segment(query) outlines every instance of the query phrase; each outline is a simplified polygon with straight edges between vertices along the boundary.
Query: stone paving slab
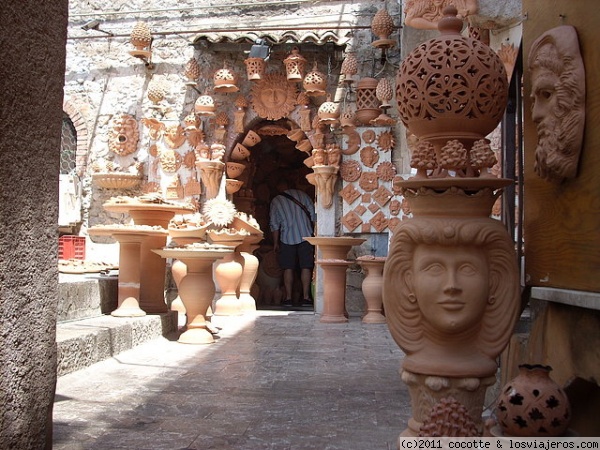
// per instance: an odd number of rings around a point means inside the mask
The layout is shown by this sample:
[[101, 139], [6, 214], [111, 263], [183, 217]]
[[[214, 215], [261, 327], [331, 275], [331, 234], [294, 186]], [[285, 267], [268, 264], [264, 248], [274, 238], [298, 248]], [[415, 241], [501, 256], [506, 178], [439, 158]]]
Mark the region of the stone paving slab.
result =
[[398, 372], [403, 355], [392, 339], [385, 324], [362, 324], [359, 317], [351, 317], [347, 324], [321, 324], [314, 314], [260, 311], [256, 316], [230, 317], [213, 317], [213, 324], [222, 327], [215, 344], [189, 345], [177, 343], [175, 335], [152, 340], [84, 369], [59, 377], [54, 412], [54, 450], [94, 449], [187, 449], [298, 450], [302, 449], [347, 450], [395, 449], [398, 435], [404, 428], [410, 414], [410, 402], [407, 388], [400, 380]]

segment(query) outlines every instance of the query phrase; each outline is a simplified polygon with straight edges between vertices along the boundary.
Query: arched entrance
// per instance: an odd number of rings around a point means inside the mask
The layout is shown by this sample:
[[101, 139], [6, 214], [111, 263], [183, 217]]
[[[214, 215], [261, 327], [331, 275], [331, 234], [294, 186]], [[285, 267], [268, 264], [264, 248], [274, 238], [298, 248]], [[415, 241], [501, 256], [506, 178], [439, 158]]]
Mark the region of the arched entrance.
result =
[[[315, 187], [308, 182], [305, 176], [312, 172], [303, 162], [310, 155], [295, 148], [297, 143], [287, 138], [287, 133], [297, 125], [288, 120], [283, 119], [278, 121], [260, 120], [249, 128], [261, 137], [261, 141], [252, 148], [248, 166], [241, 178], [244, 182], [244, 189], [233, 195], [233, 201], [239, 211], [252, 214], [259, 224], [264, 234], [264, 238], [259, 247], [254, 253], [260, 261], [259, 272], [254, 288], [253, 296], [257, 302], [257, 308], [266, 309], [278, 306], [283, 296], [283, 288], [281, 284], [281, 273], [273, 248], [273, 242], [269, 224], [269, 208], [271, 201], [277, 194], [277, 184], [282, 178], [287, 180], [291, 188], [302, 190], [315, 199]], [[300, 294], [300, 289], [294, 289], [294, 292]], [[299, 284], [299, 275], [294, 278]]]

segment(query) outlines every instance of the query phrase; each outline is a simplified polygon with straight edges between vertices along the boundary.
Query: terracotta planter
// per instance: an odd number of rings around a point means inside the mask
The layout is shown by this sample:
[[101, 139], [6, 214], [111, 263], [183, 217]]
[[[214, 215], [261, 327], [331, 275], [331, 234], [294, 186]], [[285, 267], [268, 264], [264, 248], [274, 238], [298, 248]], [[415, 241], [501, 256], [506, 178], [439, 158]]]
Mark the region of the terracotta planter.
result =
[[247, 147], [252, 147], [259, 143], [262, 140], [260, 136], [255, 132], [251, 130], [250, 129], [242, 142], [243, 145]]
[[239, 191], [240, 190], [244, 183], [243, 181], [234, 179], [231, 179], [227, 178], [225, 182], [225, 187], [226, 193], [230, 195], [235, 193]]
[[235, 161], [241, 161], [249, 159], [251, 153], [243, 144], [239, 143], [234, 146], [234, 147], [231, 153], [231, 159]]
[[384, 257], [362, 256], [356, 259], [363, 269], [368, 272], [362, 283], [362, 290], [367, 306], [367, 313], [362, 319], [363, 323], [377, 324], [386, 323], [386, 319], [382, 312], [382, 296], [383, 278], [382, 274], [384, 265], [386, 258]]
[[227, 162], [226, 165], [226, 171], [228, 178], [236, 178], [240, 176], [244, 171], [246, 166], [244, 164], [240, 163], [231, 162]]
[[566, 432], [570, 419], [570, 407], [568, 398], [562, 388], [549, 377], [551, 366], [523, 364], [519, 366], [519, 374], [505, 386], [499, 398], [496, 408], [496, 416], [504, 436], [561, 436]]
[[138, 186], [141, 182], [141, 178], [138, 174], [118, 173], [96, 173], [92, 175], [92, 180], [94, 184], [100, 187], [108, 189], [132, 189]]

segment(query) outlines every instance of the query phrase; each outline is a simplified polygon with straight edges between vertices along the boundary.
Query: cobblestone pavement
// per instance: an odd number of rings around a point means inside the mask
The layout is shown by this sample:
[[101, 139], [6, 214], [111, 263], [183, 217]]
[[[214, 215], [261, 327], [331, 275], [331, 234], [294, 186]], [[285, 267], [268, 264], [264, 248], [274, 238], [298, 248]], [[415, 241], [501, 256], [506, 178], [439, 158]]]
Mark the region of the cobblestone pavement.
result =
[[398, 372], [403, 355], [390, 336], [386, 325], [362, 323], [359, 317], [351, 317], [347, 324], [322, 324], [312, 313], [260, 311], [256, 316], [214, 317], [212, 323], [222, 328], [216, 343], [205, 345], [180, 344], [174, 339], [157, 339], [87, 368], [59, 378], [54, 413], [54, 450], [89, 449], [196, 449], [285, 450], [289, 449], [348, 450], [396, 449], [396, 439], [410, 417], [410, 401], [406, 386], [401, 382]]

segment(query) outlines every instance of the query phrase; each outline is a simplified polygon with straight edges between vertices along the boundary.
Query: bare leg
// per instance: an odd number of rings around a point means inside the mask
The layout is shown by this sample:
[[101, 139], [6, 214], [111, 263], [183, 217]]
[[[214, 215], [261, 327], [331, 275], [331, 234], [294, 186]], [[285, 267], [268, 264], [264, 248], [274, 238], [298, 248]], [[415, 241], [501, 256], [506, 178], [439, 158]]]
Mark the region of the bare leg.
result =
[[302, 269], [301, 270], [301, 277], [303, 293], [303, 299], [309, 299], [310, 297], [310, 285], [312, 278], [312, 271], [313, 270], [304, 268]]
[[284, 282], [284, 286], [286, 294], [285, 299], [292, 299], [292, 289], [294, 276], [293, 271], [293, 269], [284, 269], [283, 278]]

